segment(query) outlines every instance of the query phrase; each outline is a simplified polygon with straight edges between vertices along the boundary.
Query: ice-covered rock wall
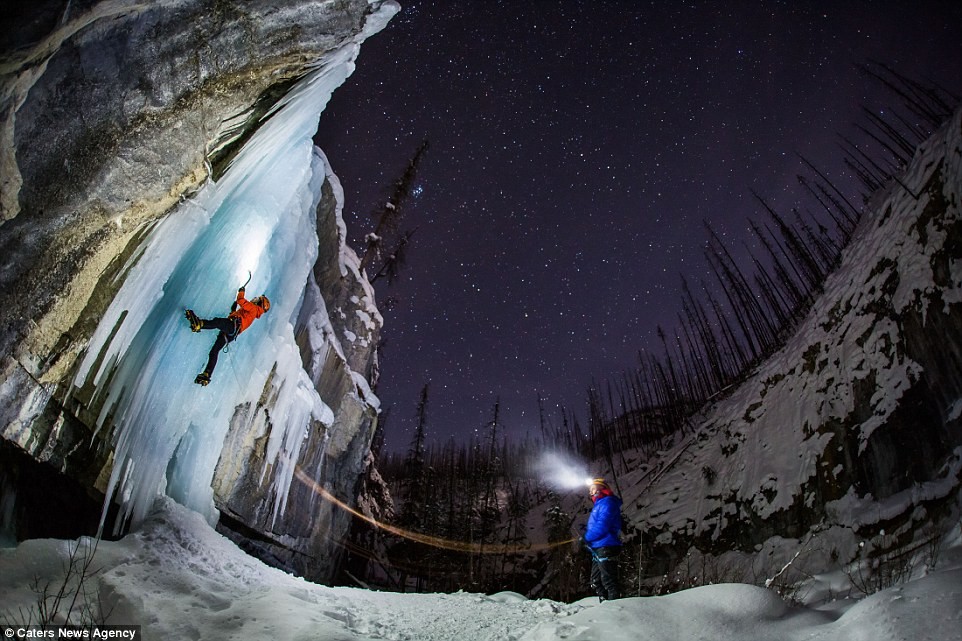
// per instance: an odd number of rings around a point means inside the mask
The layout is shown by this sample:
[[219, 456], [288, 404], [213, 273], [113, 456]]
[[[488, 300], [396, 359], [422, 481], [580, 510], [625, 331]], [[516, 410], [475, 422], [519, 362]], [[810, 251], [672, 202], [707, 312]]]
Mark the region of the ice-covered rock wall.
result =
[[[391, 0], [220, 2], [181, 0], [145, 4], [107, 0], [100, 2], [40, 2], [5, 29], [0, 74], [0, 170], [0, 456], [4, 464], [4, 497], [23, 534], [31, 534], [30, 516], [44, 510], [15, 489], [37, 474], [17, 471], [40, 461], [63, 475], [57, 487], [79, 486], [96, 501], [106, 495], [119, 512], [105, 516], [105, 527], [140, 521], [160, 491], [222, 523], [279, 563], [314, 577], [325, 578], [336, 559], [335, 545], [347, 527], [346, 519], [292, 481], [297, 466], [349, 501], [353, 498], [375, 425], [378, 403], [370, 388], [376, 375], [375, 346], [381, 322], [370, 286], [358, 272], [356, 256], [346, 247], [338, 180], [311, 138], [330, 93], [350, 75], [363, 40], [382, 28], [399, 7]], [[191, 334], [182, 311], [191, 306], [204, 316], [223, 315], [248, 269], [254, 273], [247, 293], [271, 295], [273, 308], [222, 355], [212, 384], [204, 389], [190, 382], [203, 365], [213, 334]]]
[[[801, 550], [793, 569], [803, 573], [836, 569], [869, 553], [911, 554], [905, 550], [936, 549], [939, 530], [958, 521], [959, 490], [962, 485], [962, 182], [962, 110], [918, 150], [909, 168], [883, 192], [876, 194], [837, 271], [827, 281], [824, 292], [794, 336], [729, 396], [708, 409], [694, 436], [679, 444], [656, 469], [636, 469], [624, 480], [626, 513], [644, 536], [652, 573], [663, 572], [696, 547], [700, 554], [730, 550], [725, 562], [748, 559], [739, 569], [717, 570], [720, 580], [748, 580], [773, 573]], [[706, 571], [702, 560], [693, 563], [694, 573]]]

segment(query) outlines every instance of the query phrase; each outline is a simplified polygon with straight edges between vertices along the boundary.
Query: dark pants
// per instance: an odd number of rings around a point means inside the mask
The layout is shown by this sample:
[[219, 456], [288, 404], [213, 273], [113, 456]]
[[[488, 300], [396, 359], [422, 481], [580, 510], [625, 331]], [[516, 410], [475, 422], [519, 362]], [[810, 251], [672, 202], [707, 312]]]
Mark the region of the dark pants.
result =
[[621, 548], [616, 547], [604, 547], [591, 550], [592, 556], [592, 563], [590, 579], [591, 586], [602, 601], [617, 599], [621, 597], [618, 582], [618, 555]]
[[219, 330], [218, 335], [209, 353], [208, 362], [204, 370], [209, 376], [213, 372], [217, 362], [219, 352], [230, 342], [231, 342], [237, 337], [239, 326], [239, 319], [221, 318], [214, 318], [212, 319], [203, 319], [202, 329], [208, 329]]

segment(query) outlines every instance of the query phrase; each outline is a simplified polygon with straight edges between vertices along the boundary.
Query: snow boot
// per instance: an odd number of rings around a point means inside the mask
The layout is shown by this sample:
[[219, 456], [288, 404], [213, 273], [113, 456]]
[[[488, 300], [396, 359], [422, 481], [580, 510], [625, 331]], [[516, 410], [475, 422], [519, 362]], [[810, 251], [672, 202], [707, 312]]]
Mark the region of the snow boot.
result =
[[188, 320], [190, 324], [191, 330], [194, 332], [198, 332], [202, 329], [203, 325], [203, 321], [197, 317], [197, 315], [190, 309], [185, 310], [185, 315]]
[[194, 381], [197, 385], [206, 386], [210, 383], [211, 375], [207, 372], [203, 372], [198, 374]]

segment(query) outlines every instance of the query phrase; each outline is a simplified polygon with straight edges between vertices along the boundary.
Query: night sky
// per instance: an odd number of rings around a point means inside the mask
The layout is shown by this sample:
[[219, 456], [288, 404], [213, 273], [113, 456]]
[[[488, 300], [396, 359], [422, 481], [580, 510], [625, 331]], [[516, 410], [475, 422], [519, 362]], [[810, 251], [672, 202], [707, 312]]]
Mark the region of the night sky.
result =
[[316, 141], [328, 156], [345, 189], [345, 216], [354, 249], [361, 253], [363, 235], [374, 228], [371, 212], [382, 202], [423, 139], [431, 141], [400, 227], [417, 230], [404, 273], [393, 285], [377, 281], [378, 300], [397, 299], [386, 311], [378, 395], [389, 412], [387, 446], [397, 450], [409, 445], [420, 389], [430, 382], [427, 432], [431, 441], [463, 440], [485, 426], [500, 398], [502, 424], [514, 435], [537, 429], [539, 393], [554, 424], [559, 404], [583, 416], [588, 385], [616, 379], [637, 363], [640, 349], [661, 350], [655, 332], [659, 324], [671, 333], [679, 323], [681, 277], [710, 280], [703, 253], [708, 236], [701, 221], [708, 220], [737, 254], [753, 244], [746, 220], [761, 216], [752, 189], [782, 212], [802, 199], [795, 175], [804, 172], [798, 153], [857, 194], [841, 160], [838, 132], [853, 138], [862, 104], [879, 111], [897, 102], [856, 69], [856, 64], [878, 59], [910, 78], [935, 80], [959, 94], [962, 89], [962, 2], [811, 2], [453, 1], [406, 2], [387, 28], [363, 44], [356, 70], [323, 113]]

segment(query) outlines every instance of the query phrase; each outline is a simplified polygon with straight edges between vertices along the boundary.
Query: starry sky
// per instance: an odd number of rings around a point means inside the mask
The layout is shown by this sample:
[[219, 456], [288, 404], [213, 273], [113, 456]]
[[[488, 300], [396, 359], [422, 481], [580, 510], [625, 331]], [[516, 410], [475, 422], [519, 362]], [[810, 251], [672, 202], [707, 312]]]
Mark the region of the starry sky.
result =
[[355, 71], [322, 114], [316, 142], [325, 151], [346, 192], [344, 213], [353, 247], [360, 253], [375, 211], [424, 138], [430, 142], [400, 226], [416, 230], [405, 269], [394, 284], [376, 283], [378, 301], [395, 300], [386, 317], [378, 394], [389, 413], [386, 447], [399, 451], [410, 444], [421, 387], [430, 384], [427, 431], [430, 441], [465, 440], [482, 430], [500, 401], [502, 425], [513, 435], [538, 430], [538, 395], [556, 425], [559, 405], [584, 416], [588, 386], [617, 378], [636, 365], [641, 348], [659, 349], [655, 329], [678, 327], [681, 277], [710, 280], [704, 254], [707, 220], [738, 256], [754, 245], [746, 220], [760, 215], [752, 190], [783, 212], [803, 198], [795, 176], [804, 172], [798, 153], [857, 194], [841, 158], [838, 133], [852, 137], [863, 105], [880, 112], [896, 102], [855, 67], [870, 60], [882, 61], [909, 77], [936, 81], [962, 94], [962, 2], [654, 2], [601, 0], [401, 1], [402, 9], [382, 32], [364, 42]]

